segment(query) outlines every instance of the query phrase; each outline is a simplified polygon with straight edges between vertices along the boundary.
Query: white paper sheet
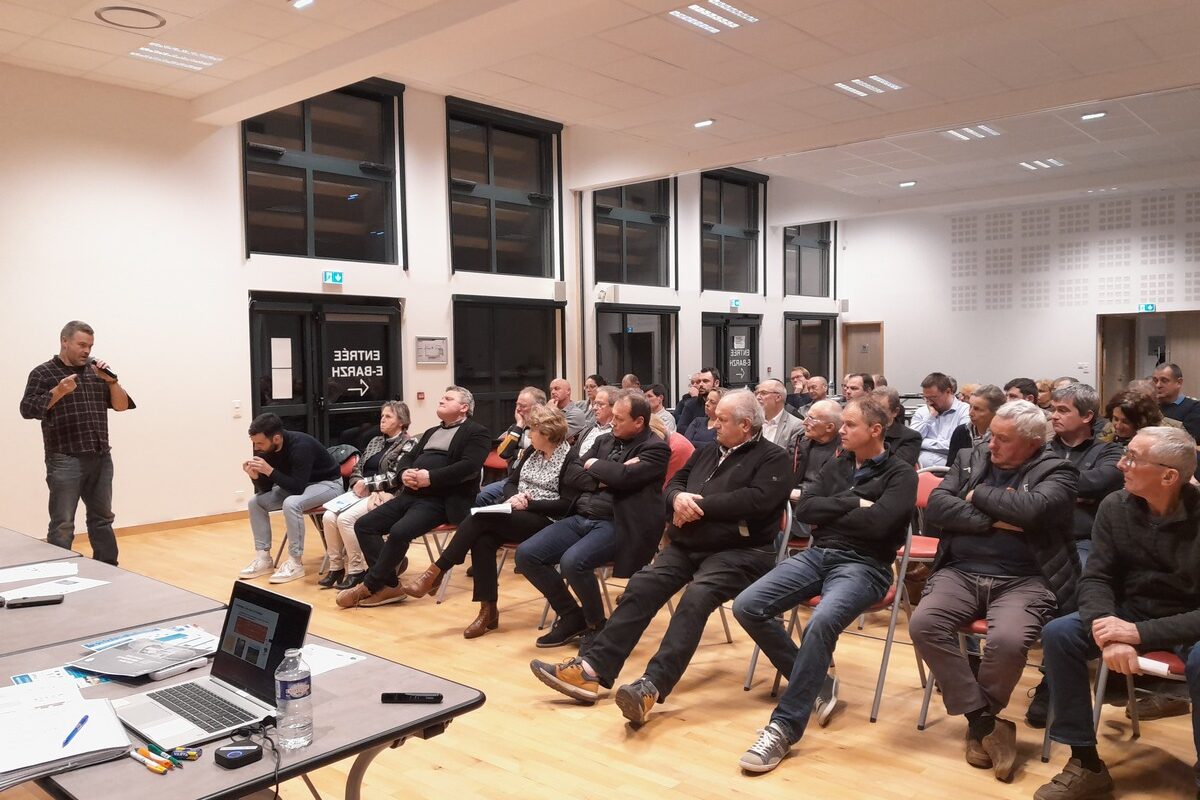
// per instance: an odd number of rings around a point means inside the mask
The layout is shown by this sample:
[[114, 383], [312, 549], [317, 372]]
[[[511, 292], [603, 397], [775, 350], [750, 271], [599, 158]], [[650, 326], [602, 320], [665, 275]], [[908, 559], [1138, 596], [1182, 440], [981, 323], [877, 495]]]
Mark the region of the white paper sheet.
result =
[[169, 627], [139, 629], [84, 643], [83, 647], [88, 650], [95, 651], [118, 645], [139, 638], [150, 638], [161, 642], [198, 649], [208, 654], [215, 653], [218, 640], [217, 636], [195, 625], [181, 625]]
[[302, 649], [302, 657], [309, 667], [312, 676], [316, 676], [326, 672], [364, 660], [365, 656], [353, 653], [333, 649], [317, 644], [306, 644]]
[[1177, 676], [1172, 676], [1166, 664], [1158, 661], [1139, 656], [1138, 659], [1138, 664], [1143, 674], [1153, 675], [1163, 677], [1179, 677]]
[[86, 688], [104, 683], [111, 682], [109, 677], [85, 672], [69, 666], [61, 666], [28, 673], [14, 675], [10, 677], [14, 684], [28, 684], [48, 681], [65, 680], [73, 681], [78, 688]]
[[66, 560], [38, 563], [4, 569], [0, 569], [0, 583], [7, 583], [26, 580], [51, 578], [74, 575], [78, 574], [78, 565], [75, 558]]
[[508, 503], [501, 503], [482, 507], [475, 507], [470, 510], [471, 515], [481, 513], [490, 513], [511, 514], [514, 508]]
[[7, 602], [15, 598], [42, 597], [60, 594], [64, 595], [108, 584], [108, 581], [74, 577], [70, 577], [5, 591], [0, 594]]

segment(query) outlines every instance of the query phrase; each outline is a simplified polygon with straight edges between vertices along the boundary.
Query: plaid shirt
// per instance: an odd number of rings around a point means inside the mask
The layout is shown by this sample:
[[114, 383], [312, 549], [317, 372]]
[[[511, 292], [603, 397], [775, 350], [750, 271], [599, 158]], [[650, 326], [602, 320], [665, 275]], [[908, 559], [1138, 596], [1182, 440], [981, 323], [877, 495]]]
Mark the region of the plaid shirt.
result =
[[[108, 384], [87, 367], [78, 368], [67, 366], [56, 355], [51, 360], [37, 366], [30, 373], [25, 391], [20, 403], [20, 412], [24, 418], [41, 420], [46, 455], [54, 453], [72, 455], [102, 454], [109, 451], [107, 410], [113, 406]], [[60, 381], [70, 375], [78, 375], [77, 388], [49, 408], [51, 392]], [[130, 397], [129, 408], [137, 407]]]

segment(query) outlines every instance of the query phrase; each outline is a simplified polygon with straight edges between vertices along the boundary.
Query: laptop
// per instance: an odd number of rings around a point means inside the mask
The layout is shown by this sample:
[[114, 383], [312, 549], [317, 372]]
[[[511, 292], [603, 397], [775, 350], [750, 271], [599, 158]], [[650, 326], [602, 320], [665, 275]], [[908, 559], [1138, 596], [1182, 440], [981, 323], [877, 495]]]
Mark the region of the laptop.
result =
[[190, 746], [221, 738], [243, 727], [255, 724], [275, 714], [274, 673], [288, 649], [303, 647], [312, 606], [239, 580], [234, 585], [209, 675], [163, 688], [158, 688], [113, 701], [118, 716], [126, 726], [147, 740], [165, 749]]

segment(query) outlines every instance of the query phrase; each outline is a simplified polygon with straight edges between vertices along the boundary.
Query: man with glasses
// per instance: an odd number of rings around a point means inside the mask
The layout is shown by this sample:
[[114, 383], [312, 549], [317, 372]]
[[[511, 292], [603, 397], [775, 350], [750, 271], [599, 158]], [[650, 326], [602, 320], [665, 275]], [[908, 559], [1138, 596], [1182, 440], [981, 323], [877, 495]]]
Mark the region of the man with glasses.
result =
[[925, 404], [914, 412], [909, 426], [922, 436], [921, 453], [918, 462], [921, 468], [946, 465], [950, 438], [957, 427], [969, 420], [969, 406], [955, 397], [957, 386], [952, 378], [939, 372], [929, 373], [921, 384]]
[[762, 438], [790, 451], [794, 439], [800, 435], [803, 428], [801, 420], [788, 412], [785, 406], [786, 390], [782, 382], [776, 379], [769, 379], [758, 384], [755, 390], [755, 398], [764, 411], [764, 422], [762, 430]]
[[[1079, 611], [1051, 621], [1043, 631], [1043, 651], [1053, 711], [1049, 738], [1071, 747], [1072, 754], [1062, 772], [1035, 793], [1036, 800], [1079, 800], [1107, 795], [1114, 783], [1098, 753], [1093, 718], [1088, 662], [1099, 656], [1116, 676], [1139, 674], [1138, 651], [1169, 650], [1184, 660], [1191, 703], [1194, 746], [1200, 755], [1200, 619], [1200, 491], [1188, 482], [1196, 467], [1196, 441], [1184, 431], [1164, 426], [1143, 428], [1135, 435], [1118, 464], [1124, 476], [1124, 489], [1109, 495], [1099, 506], [1092, 535], [1093, 549], [1078, 590]], [[1200, 799], [1200, 763], [1196, 764], [1196, 796]]]
[[833, 400], [823, 400], [813, 404], [803, 422], [804, 435], [797, 449], [795, 468], [795, 482], [790, 499], [794, 502], [800, 499], [805, 490], [815, 485], [821, 471], [838, 450], [838, 432], [842, 423], [842, 408]]
[[1194, 439], [1200, 440], [1200, 401], [1183, 393], [1183, 373], [1178, 365], [1172, 363], [1159, 366], [1154, 372], [1151, 380], [1156, 398], [1164, 417], [1178, 421]]
[[588, 452], [599, 438], [604, 435], [612, 432], [613, 403], [619, 390], [614, 387], [605, 385], [597, 388], [594, 394], [592, 405], [592, 412], [595, 422], [581, 433], [572, 448], [571, 457], [578, 457], [579, 454]]

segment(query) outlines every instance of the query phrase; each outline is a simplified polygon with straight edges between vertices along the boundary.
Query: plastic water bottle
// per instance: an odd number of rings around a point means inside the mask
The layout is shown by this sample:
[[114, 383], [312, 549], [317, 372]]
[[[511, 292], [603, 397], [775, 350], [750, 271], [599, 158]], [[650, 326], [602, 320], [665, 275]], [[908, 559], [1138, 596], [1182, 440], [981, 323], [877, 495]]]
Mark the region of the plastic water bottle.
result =
[[311, 671], [302, 658], [301, 649], [288, 649], [275, 674], [278, 744], [284, 750], [300, 749], [309, 745], [313, 738], [313, 723]]

